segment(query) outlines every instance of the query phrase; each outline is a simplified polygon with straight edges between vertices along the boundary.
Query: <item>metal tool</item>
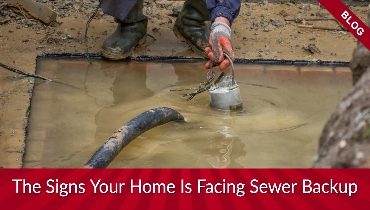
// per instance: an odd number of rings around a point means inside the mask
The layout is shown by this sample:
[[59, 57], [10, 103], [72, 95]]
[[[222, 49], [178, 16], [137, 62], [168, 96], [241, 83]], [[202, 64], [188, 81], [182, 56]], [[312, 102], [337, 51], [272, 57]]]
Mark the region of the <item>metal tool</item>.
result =
[[191, 100], [197, 95], [208, 90], [209, 91], [210, 101], [211, 107], [212, 107], [218, 110], [227, 111], [239, 111], [243, 110], [243, 103], [240, 94], [239, 86], [237, 84], [234, 78], [234, 68], [233, 63], [230, 57], [226, 54], [223, 55], [229, 60], [232, 70], [232, 75], [227, 77], [225, 72], [222, 72], [216, 80], [214, 80], [216, 75], [212, 68], [214, 67], [212, 62], [206, 77], [206, 82], [201, 82], [198, 88], [189, 88], [177, 90], [170, 90], [173, 91], [197, 90], [191, 93], [182, 95], [185, 97], [190, 97], [186, 100]]
[[[193, 92], [188, 94], [184, 94], [183, 96], [185, 97], [189, 96], [188, 101], [194, 98], [196, 95], [201, 93], [209, 89], [210, 88], [215, 77], [215, 73], [212, 69], [212, 64], [211, 67], [207, 74], [207, 80], [206, 82], [202, 82], [200, 83], [198, 88], [190, 88], [194, 90], [194, 89], [197, 90]], [[175, 90], [170, 90], [173, 91], [177, 91]], [[185, 90], [187, 89], [183, 89], [181, 90]]]
[[[241, 98], [239, 86], [237, 84], [234, 77], [234, 68], [233, 63], [230, 57], [226, 54], [223, 55], [229, 60], [232, 70], [232, 76], [225, 76], [225, 73], [221, 74], [219, 78], [211, 85], [209, 89], [210, 103], [212, 107], [218, 110], [227, 111], [239, 111], [243, 110], [243, 103]], [[214, 72], [212, 71], [212, 65], [210, 71]], [[207, 76], [208, 78], [208, 73]]]

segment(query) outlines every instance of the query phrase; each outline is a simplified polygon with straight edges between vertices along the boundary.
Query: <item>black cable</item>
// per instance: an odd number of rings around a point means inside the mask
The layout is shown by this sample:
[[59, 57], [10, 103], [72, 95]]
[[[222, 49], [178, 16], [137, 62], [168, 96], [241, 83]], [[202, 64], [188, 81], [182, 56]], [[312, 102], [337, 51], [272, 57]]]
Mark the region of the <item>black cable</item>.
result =
[[[254, 59], [240, 58], [236, 58], [233, 64], [248, 64], [271, 65], [285, 65], [308, 66], [321, 66], [344, 67], [349, 67], [349, 62], [343, 61], [325, 61], [319, 60], [315, 61], [299, 60], [289, 60], [267, 59]], [[177, 56], [139, 56], [137, 57], [129, 57], [125, 60], [140, 61], [152, 61], [159, 62], [157, 61], [168, 62], [181, 62], [185, 63], [194, 62], [202, 62], [207, 60], [203, 58], [193, 58]], [[86, 57], [86, 54], [76, 53], [46, 53], [41, 57], [70, 57], [79, 58]], [[96, 58], [102, 58], [100, 54], [89, 54], [89, 56]]]
[[11, 71], [15, 73], [30, 77], [37, 78], [51, 82], [57, 83], [69, 86], [75, 88], [79, 89], [78, 88], [74, 86], [61, 82], [57, 81], [44, 77], [40, 75], [35, 74], [31, 74], [20, 70], [16, 69], [5, 64], [0, 62], [0, 66], [7, 70]]
[[99, 4], [96, 9], [95, 9], [93, 13], [90, 17], [86, 24], [85, 33], [84, 41], [86, 45], [86, 52], [85, 54], [90, 64], [92, 63], [88, 52], [87, 32], [88, 32], [89, 25], [92, 20], [96, 15], [100, 7], [100, 2]]
[[0, 66], [8, 70], [18, 74], [24, 75], [30, 77], [37, 78], [48, 81], [53, 82], [57, 82], [53, 80], [36, 74], [31, 74], [14, 68], [0, 62]]

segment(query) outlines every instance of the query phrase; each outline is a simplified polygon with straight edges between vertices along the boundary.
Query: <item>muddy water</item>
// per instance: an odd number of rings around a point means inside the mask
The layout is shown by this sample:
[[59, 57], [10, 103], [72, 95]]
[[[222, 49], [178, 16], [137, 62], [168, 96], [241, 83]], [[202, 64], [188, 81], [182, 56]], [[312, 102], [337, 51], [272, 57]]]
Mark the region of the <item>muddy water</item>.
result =
[[39, 59], [37, 65], [37, 73], [50, 78], [69, 84], [75, 87], [36, 80], [32, 101], [23, 167], [82, 167], [92, 155], [113, 132], [139, 114], [152, 108], [165, 106], [173, 108], [183, 114], [187, 123], [169, 123], [146, 132], [129, 144], [108, 167], [215, 167], [219, 168], [230, 167], [310, 167], [314, 160], [318, 145], [318, 139], [324, 124], [339, 101], [349, 90], [351, 86], [349, 70], [345, 68], [313, 67], [276, 66], [244, 65], [235, 65], [235, 73], [246, 111], [233, 113], [217, 111], [209, 107], [209, 97], [207, 92], [198, 95], [189, 102], [181, 95], [192, 91], [169, 91], [177, 89], [197, 87], [199, 83], [205, 80], [206, 71], [202, 63], [112, 62], [97, 60], [90, 65], [86, 60], [63, 60]]

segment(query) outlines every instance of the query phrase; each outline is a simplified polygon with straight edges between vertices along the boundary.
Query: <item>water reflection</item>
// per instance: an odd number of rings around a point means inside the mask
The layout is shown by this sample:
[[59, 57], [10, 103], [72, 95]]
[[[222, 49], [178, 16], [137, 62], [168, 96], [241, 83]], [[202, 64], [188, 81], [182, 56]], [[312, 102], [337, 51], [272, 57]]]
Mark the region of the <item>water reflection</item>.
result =
[[[175, 68], [171, 63], [123, 63], [119, 69], [110, 67], [109, 65], [102, 65], [101, 67], [105, 77], [112, 78], [110, 90], [112, 91], [111, 98], [105, 98], [105, 104], [111, 104], [100, 109], [95, 116], [96, 129], [95, 138], [95, 142], [100, 142], [108, 137], [111, 133], [106, 133], [113, 128], [118, 128], [124, 124], [121, 116], [116, 114], [127, 112], [127, 106], [133, 105], [137, 103], [141, 104], [149, 100], [154, 96], [160, 97], [168, 92], [168, 88], [176, 87], [179, 81], [189, 81], [191, 74], [185, 72], [180, 68]], [[151, 149], [151, 154], [138, 158], [142, 161], [130, 161], [129, 166], [138, 167], [184, 167], [184, 160], [188, 159], [190, 160], [195, 157], [199, 167], [213, 167], [217, 168], [236, 167], [242, 167], [234, 161], [239, 156], [245, 154], [242, 149], [244, 146], [239, 139], [233, 137], [224, 130], [221, 132], [225, 137], [212, 138], [206, 141], [198, 140], [194, 141], [183, 139], [181, 141], [161, 143], [156, 147]], [[182, 157], [178, 155], [178, 151], [189, 146], [189, 153], [182, 152]], [[233, 146], [236, 142], [238, 150], [238, 156], [233, 150]], [[121, 166], [127, 164], [124, 160], [121, 164], [113, 163], [113, 166]], [[122, 153], [129, 153], [129, 150], [134, 148], [128, 147], [123, 150]], [[189, 161], [188, 167], [194, 167], [194, 162]], [[164, 164], [163, 160], [158, 160], [158, 158], [162, 159], [164, 157], [169, 160]], [[168, 148], [179, 148], [169, 152]], [[155, 150], [160, 151], [160, 158], [155, 151]], [[124, 158], [124, 154], [116, 159]], [[185, 99], [182, 103], [186, 103]], [[197, 78], [200, 80], [204, 78]]]
[[188, 123], [178, 123], [172, 122], [145, 132], [123, 149], [112, 163], [109, 167], [214, 167], [218, 168], [231, 167], [310, 167], [316, 154], [318, 138], [324, 124], [338, 102], [348, 91], [351, 86], [349, 69], [336, 69], [335, 74], [329, 67], [302, 67], [299, 74], [293, 66], [279, 66], [235, 65], [236, 79], [239, 85], [246, 112], [240, 113], [231, 113], [217, 111], [209, 107], [209, 97], [207, 92], [198, 95], [189, 102], [182, 95], [191, 91], [177, 92], [170, 89], [194, 88], [205, 81], [206, 71], [201, 63], [161, 63], [93, 61], [93, 66], [84, 60], [58, 60], [47, 59], [39, 61], [37, 73], [79, 87], [78, 90], [55, 83], [46, 83], [37, 80], [33, 95], [24, 162], [24, 167], [81, 167], [112, 133], [137, 115], [152, 108], [165, 106], [173, 108], [183, 114]]
[[101, 65], [101, 69], [104, 73], [104, 75], [109, 75], [113, 78], [111, 83], [105, 83], [106, 85], [110, 85], [109, 89], [112, 93], [110, 98], [105, 98], [105, 104], [110, 104], [109, 106], [105, 106], [99, 110], [95, 116], [95, 122], [97, 126], [95, 138], [98, 141], [105, 139], [110, 135], [107, 131], [112, 131], [112, 129], [116, 129], [122, 126], [125, 118], [123, 113], [128, 111], [138, 102], [149, 99], [162, 89], [168, 86], [175, 85], [178, 77], [175, 72], [173, 66], [170, 64], [156, 64], [148, 65], [144, 62], [140, 63], [129, 63], [125, 62], [118, 68], [113, 68], [108, 65]]
[[238, 138], [230, 138], [232, 139], [216, 140], [208, 144], [209, 148], [209, 152], [205, 155], [208, 162], [212, 167], [217, 168], [225, 168], [229, 167], [234, 168], [239, 168], [243, 167], [243, 166], [235, 162], [236, 159], [246, 154], [247, 153], [243, 150], [245, 146]]

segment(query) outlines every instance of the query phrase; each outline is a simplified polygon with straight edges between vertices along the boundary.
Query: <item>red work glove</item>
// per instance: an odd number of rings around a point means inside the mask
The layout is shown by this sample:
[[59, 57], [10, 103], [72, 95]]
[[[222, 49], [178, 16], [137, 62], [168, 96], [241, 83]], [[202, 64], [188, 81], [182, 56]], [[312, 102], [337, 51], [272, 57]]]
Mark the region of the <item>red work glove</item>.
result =
[[230, 64], [229, 60], [224, 56], [225, 52], [231, 59], [233, 62], [235, 59], [230, 37], [231, 33], [231, 29], [227, 24], [220, 22], [214, 22], [211, 27], [211, 32], [209, 40], [209, 42], [211, 46], [210, 47], [206, 47], [205, 50], [207, 53], [210, 60], [205, 65], [206, 68], [209, 69], [211, 65], [211, 61], [212, 62], [217, 65], [218, 64], [221, 71], [225, 70]]

